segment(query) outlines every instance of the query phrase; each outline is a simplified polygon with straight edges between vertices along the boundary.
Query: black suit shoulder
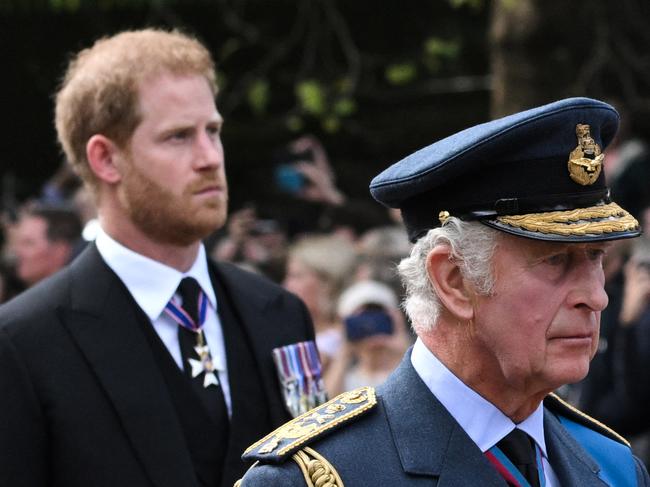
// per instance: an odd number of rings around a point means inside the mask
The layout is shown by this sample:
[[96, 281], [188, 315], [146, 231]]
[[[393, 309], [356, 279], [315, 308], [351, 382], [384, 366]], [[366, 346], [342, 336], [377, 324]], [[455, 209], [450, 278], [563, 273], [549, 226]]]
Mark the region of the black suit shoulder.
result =
[[66, 268], [23, 292], [8, 302], [0, 306], [0, 328], [12, 335], [19, 332], [24, 327], [30, 327], [31, 332], [35, 331], [34, 327], [39, 328], [48, 327], [48, 320], [52, 319], [58, 307], [69, 301], [71, 276], [70, 269]]
[[109, 292], [119, 280], [102, 259], [95, 245], [90, 243], [79, 256], [66, 267], [32, 287], [0, 307], [0, 328], [11, 334], [23, 329], [33, 331], [51, 328], [51, 323], [61, 308], [74, 308], [82, 312], [98, 314], [103, 310], [105, 300]]
[[[71, 381], [70, 374], [59, 375], [74, 348], [71, 338], [64, 330], [58, 315], [59, 308], [69, 301], [71, 280], [70, 269], [66, 268], [22, 293], [0, 307], [0, 396], [11, 400], [0, 400], [0, 445], [0, 449], [3, 453], [0, 463], [0, 485], [49, 485], [47, 460], [48, 434], [47, 405], [53, 403], [56, 391], [69, 391], [69, 385], [62, 376]], [[75, 361], [74, 370], [80, 369], [80, 361]]]
[[231, 263], [211, 261], [211, 265], [218, 278], [221, 277], [227, 290], [243, 304], [260, 307], [262, 311], [282, 310], [289, 313], [295, 317], [295, 324], [302, 323], [306, 334], [306, 339], [313, 340], [314, 334], [312, 320], [304, 304], [297, 296], [263, 276], [243, 269]]
[[212, 266], [216, 269], [217, 273], [227, 278], [231, 282], [237, 282], [240, 286], [265, 297], [273, 297], [282, 295], [295, 296], [287, 291], [279, 285], [264, 276], [244, 269], [232, 263], [219, 261], [211, 261]]
[[[80, 366], [75, 360], [80, 358], [77, 342], [71, 333], [70, 324], [70, 313], [74, 313], [76, 319], [86, 316], [96, 317], [108, 307], [106, 300], [117, 279], [100, 257], [94, 245], [90, 245], [74, 262], [54, 275], [40, 282], [0, 307], [0, 344], [5, 353], [0, 352], [0, 360], [12, 360], [22, 363], [24, 371], [30, 375], [31, 380], [48, 382], [47, 387], [54, 385], [56, 373], [70, 374], [63, 372], [66, 365], [76, 369]], [[112, 315], [116, 310], [109, 310]]]

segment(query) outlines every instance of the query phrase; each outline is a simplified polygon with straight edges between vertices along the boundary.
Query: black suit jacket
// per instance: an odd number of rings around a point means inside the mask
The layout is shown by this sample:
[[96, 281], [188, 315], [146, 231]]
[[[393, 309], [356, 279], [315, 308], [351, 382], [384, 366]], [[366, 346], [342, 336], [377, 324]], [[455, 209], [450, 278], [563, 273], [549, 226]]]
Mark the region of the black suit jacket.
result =
[[[120, 280], [103, 261], [95, 246], [91, 245], [69, 267], [0, 308], [0, 485], [16, 487], [57, 486], [112, 487], [119, 486], [194, 487], [198, 485], [180, 425], [163, 379], [140, 327], [136, 321], [138, 312]], [[270, 351], [276, 347], [313, 338], [313, 329], [305, 307], [297, 298], [262, 278], [225, 264], [217, 264], [216, 270], [231, 297], [250, 341], [269, 405], [269, 430], [288, 420]], [[249, 439], [229, 443], [229, 456], [238, 455]], [[252, 435], [259, 437], [268, 431], [261, 431]]]

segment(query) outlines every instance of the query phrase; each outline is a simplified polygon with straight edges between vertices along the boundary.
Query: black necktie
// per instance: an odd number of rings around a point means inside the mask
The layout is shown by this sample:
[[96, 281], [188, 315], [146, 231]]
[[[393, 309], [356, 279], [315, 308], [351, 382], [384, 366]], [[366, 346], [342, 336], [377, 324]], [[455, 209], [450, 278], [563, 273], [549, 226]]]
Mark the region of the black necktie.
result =
[[532, 439], [522, 430], [516, 428], [495, 445], [508, 457], [508, 458], [517, 468], [527, 480], [532, 487], [540, 487], [534, 443]]
[[[201, 359], [195, 349], [198, 344], [197, 333], [178, 325], [178, 336], [182, 359], [183, 367], [185, 374], [191, 382], [193, 388], [204, 404], [210, 415], [215, 422], [228, 422], [227, 411], [221, 385], [211, 385], [206, 388], [203, 384], [204, 378], [202, 374], [195, 378], [191, 378], [191, 368], [188, 361], [191, 358], [197, 360]], [[201, 288], [194, 278], [186, 277], [179, 283], [178, 290], [182, 300], [182, 308], [192, 319], [194, 323], [202, 325], [199, 321], [198, 304]], [[202, 328], [198, 333], [203, 333]]]
[[198, 302], [201, 289], [198, 283], [194, 278], [188, 277], [182, 279], [178, 287], [178, 292], [182, 299], [182, 308], [189, 314], [193, 321], [197, 324], [199, 323], [198, 308]]

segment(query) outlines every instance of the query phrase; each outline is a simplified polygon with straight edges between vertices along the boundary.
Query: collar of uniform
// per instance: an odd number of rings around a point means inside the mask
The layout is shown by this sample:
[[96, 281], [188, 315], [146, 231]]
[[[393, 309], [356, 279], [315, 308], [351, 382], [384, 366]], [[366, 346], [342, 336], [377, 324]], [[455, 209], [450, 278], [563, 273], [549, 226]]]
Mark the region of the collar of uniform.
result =
[[524, 422], [516, 424], [506, 416], [495, 406], [466, 385], [457, 377], [426, 347], [419, 337], [415, 342], [411, 356], [411, 361], [415, 370], [427, 387], [449, 412], [461, 427], [483, 452], [487, 451], [516, 427], [524, 431], [532, 437], [540, 448], [544, 456], [548, 458], [544, 436], [543, 415], [543, 407], [542, 403]]
[[152, 321], [158, 318], [175, 292], [182, 278], [187, 277], [195, 278], [205, 293], [212, 308], [216, 310], [216, 296], [212, 286], [209, 274], [205, 249], [201, 243], [195, 260], [192, 266], [186, 273], [182, 273], [173, 268], [131, 250], [115, 240], [100, 228], [96, 240], [96, 245], [100, 254], [107, 264], [123, 282], [138, 304]]

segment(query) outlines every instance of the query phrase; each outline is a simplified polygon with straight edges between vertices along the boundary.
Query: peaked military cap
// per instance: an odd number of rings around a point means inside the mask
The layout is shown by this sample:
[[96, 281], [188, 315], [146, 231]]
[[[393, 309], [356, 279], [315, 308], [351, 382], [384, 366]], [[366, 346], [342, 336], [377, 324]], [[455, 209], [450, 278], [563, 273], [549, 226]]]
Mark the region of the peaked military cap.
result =
[[636, 219], [611, 200], [603, 169], [604, 150], [614, 137], [618, 129], [619, 115], [613, 107], [600, 101], [587, 98], [569, 98], [472, 127], [423, 148], [388, 168], [372, 180], [370, 190], [375, 199], [386, 206], [400, 209], [411, 241], [416, 241], [430, 229], [441, 225], [450, 216], [477, 221], [502, 231], [530, 238], [551, 241], [602, 241], [639, 236], [640, 228]]

